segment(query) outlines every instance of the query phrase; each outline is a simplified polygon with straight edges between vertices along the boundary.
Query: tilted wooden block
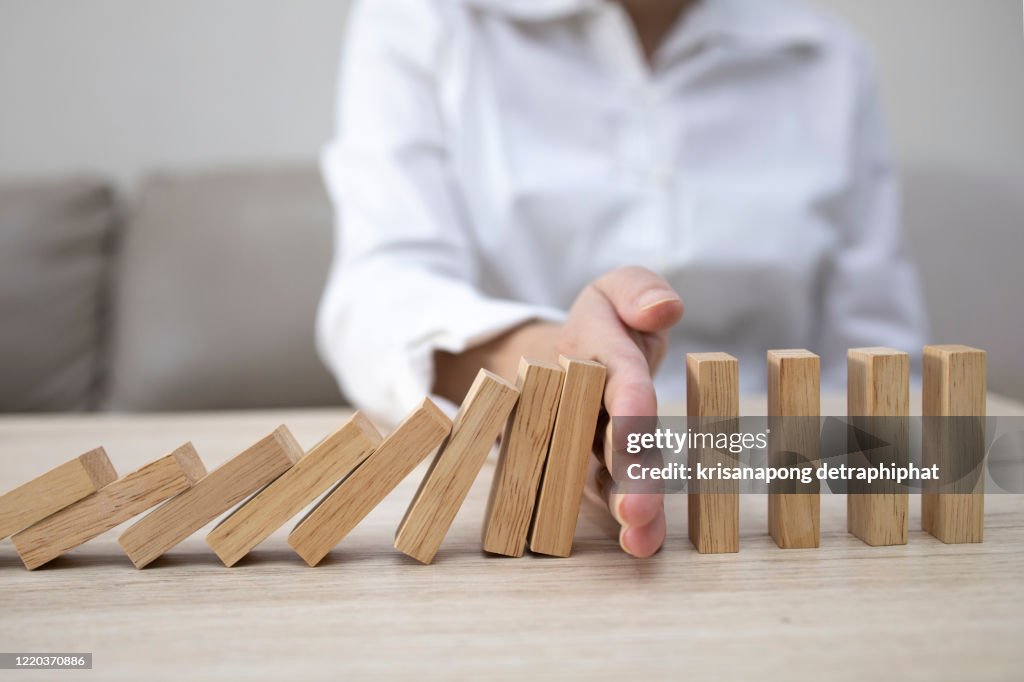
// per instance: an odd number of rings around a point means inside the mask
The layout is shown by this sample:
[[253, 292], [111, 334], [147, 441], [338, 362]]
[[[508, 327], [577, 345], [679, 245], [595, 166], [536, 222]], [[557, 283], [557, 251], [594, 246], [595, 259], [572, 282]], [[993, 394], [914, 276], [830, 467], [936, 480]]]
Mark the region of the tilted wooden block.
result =
[[[888, 348], [872, 347], [848, 350], [848, 413], [853, 431], [867, 434], [890, 445], [873, 449], [864, 455], [872, 466], [891, 465], [906, 466], [909, 460], [909, 425], [907, 419], [909, 412], [909, 358], [908, 353]], [[860, 481], [850, 480], [847, 498], [848, 530], [870, 546], [907, 544], [909, 494], [889, 481], [876, 481], [870, 484]], [[856, 447], [851, 447], [851, 457], [856, 456]]]
[[118, 477], [104, 449], [99, 447], [64, 463], [12, 490], [0, 497], [0, 540], [5, 538], [94, 493]]
[[443, 442], [452, 428], [452, 421], [429, 399], [424, 399], [421, 406], [408, 415], [403, 421], [351, 475], [346, 478], [321, 500], [296, 526], [288, 537], [289, 545], [311, 566], [315, 566], [421, 462]]
[[595, 431], [603, 399], [606, 370], [600, 363], [560, 356], [559, 363], [565, 373], [562, 390], [530, 534], [530, 547], [533, 552], [562, 557], [570, 556], [584, 488], [589, 458], [593, 448]]
[[382, 436], [370, 421], [359, 411], [350, 420], [315, 446], [292, 467], [261, 491], [222, 520], [207, 537], [207, 542], [227, 567], [233, 565], [329, 488], [358, 467], [381, 442]]
[[397, 530], [394, 544], [395, 548], [425, 564], [432, 561], [494, 443], [500, 434], [519, 395], [518, 388], [483, 368], [478, 374], [465, 399], [454, 421], [450, 436], [437, 453], [409, 506]]
[[186, 490], [205, 475], [207, 471], [190, 443], [107, 485], [95, 493], [61, 510], [15, 535], [11, 540], [28, 570], [34, 569], [96, 537], [167, 499]]
[[[820, 359], [816, 354], [801, 349], [767, 351], [768, 367], [769, 465], [776, 467], [818, 467], [820, 459]], [[804, 484], [797, 481], [778, 481], [770, 484], [768, 499], [768, 531], [780, 548], [817, 548], [820, 543], [820, 483], [815, 475], [811, 484]]]
[[[686, 354], [687, 387], [687, 413], [690, 418], [689, 428], [694, 428], [693, 417], [700, 432], [729, 433], [735, 431], [739, 413], [738, 360], [729, 354], [712, 352]], [[691, 480], [687, 498], [689, 539], [700, 553], [730, 553], [739, 551], [739, 503], [738, 482], [729, 480], [703, 481]], [[690, 448], [688, 457], [690, 466], [696, 471], [697, 463], [706, 466], [737, 466], [729, 458], [728, 454], [711, 448]]]
[[924, 419], [923, 466], [939, 465], [940, 479], [935, 484], [927, 483], [922, 493], [922, 528], [944, 543], [974, 543], [984, 541], [984, 419], [986, 414], [987, 360], [985, 351], [961, 345], [934, 345], [924, 347], [923, 378], [923, 413]]
[[274, 480], [301, 458], [303, 451], [286, 426], [280, 426], [273, 432], [207, 475], [185, 492], [173, 498], [130, 527], [117, 540], [137, 568], [143, 568], [208, 523], [253, 493]]
[[523, 358], [519, 364], [517, 381], [520, 397], [505, 428], [485, 515], [482, 541], [484, 551], [520, 558], [524, 552], [541, 475], [543, 471], [564, 377], [564, 371], [557, 365]]

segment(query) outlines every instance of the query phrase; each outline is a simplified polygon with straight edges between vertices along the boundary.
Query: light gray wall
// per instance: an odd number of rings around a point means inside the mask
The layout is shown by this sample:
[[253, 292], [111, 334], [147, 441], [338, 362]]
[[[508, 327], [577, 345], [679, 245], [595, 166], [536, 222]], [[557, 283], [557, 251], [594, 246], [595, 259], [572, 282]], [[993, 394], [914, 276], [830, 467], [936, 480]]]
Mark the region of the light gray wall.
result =
[[[0, 0], [0, 177], [55, 174], [74, 170], [96, 170], [130, 186], [141, 172], [154, 168], [185, 168], [257, 162], [311, 162], [330, 130], [336, 60], [349, 0]], [[1024, 397], [1024, 279], [1017, 261], [1024, 248], [1024, 44], [1020, 0], [809, 0], [845, 18], [866, 37], [877, 55], [893, 141], [905, 179], [908, 233], [926, 285], [936, 341], [974, 343], [990, 350], [993, 387]]]
[[0, 176], [44, 175], [72, 170], [93, 169], [130, 184], [139, 173], [155, 167], [178, 168], [263, 161], [309, 161], [330, 131], [336, 64], [349, 0], [0, 0]]

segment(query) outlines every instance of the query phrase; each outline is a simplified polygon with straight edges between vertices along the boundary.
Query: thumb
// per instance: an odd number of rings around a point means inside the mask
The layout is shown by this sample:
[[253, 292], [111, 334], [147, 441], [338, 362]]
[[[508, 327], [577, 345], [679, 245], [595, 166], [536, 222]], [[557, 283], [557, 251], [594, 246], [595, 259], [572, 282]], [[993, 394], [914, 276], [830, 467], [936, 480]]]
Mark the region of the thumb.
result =
[[659, 332], [667, 330], [676, 324], [682, 316], [684, 308], [681, 298], [663, 278], [645, 268], [633, 266], [612, 270], [593, 282], [591, 286], [609, 301], [619, 317], [629, 328], [642, 332]]

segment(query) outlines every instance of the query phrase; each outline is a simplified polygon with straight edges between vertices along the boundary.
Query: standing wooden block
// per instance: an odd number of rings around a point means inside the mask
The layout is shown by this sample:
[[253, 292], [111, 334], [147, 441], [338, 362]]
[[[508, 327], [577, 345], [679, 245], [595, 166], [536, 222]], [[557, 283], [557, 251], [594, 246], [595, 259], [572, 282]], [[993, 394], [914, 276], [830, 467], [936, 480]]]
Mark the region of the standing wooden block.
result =
[[519, 365], [517, 381], [520, 397], [506, 426], [502, 441], [484, 520], [483, 549], [488, 552], [516, 557], [523, 556], [541, 475], [543, 471], [563, 383], [564, 371], [557, 365], [523, 358]]
[[517, 388], [491, 372], [481, 369], [462, 404], [453, 424], [450, 436], [438, 451], [396, 531], [395, 548], [425, 564], [432, 561], [494, 443], [500, 434], [520, 394]]
[[934, 345], [925, 347], [923, 364], [924, 466], [939, 465], [940, 479], [935, 485], [927, 484], [922, 494], [922, 528], [944, 543], [974, 543], [983, 541], [984, 519], [984, 419], [986, 414], [987, 358], [985, 351], [961, 345]]
[[[820, 461], [820, 359], [816, 354], [801, 349], [767, 351], [768, 368], [769, 464], [774, 467], [798, 467], [815, 469]], [[775, 481], [769, 486], [768, 505], [768, 522], [770, 534], [780, 548], [817, 548], [820, 543], [820, 509], [819, 480], [814, 476], [812, 484], [804, 484], [797, 481]]]
[[[909, 427], [907, 419], [909, 412], [909, 358], [908, 353], [887, 348], [874, 347], [848, 350], [848, 413], [853, 429], [890, 444], [861, 454], [871, 466], [908, 466]], [[909, 494], [890, 481], [876, 481], [869, 485], [861, 481], [850, 481], [847, 498], [848, 530], [870, 546], [907, 544]], [[857, 457], [856, 447], [851, 447], [851, 457]]]
[[372, 423], [359, 411], [347, 423], [316, 445], [292, 467], [252, 498], [221, 521], [207, 537], [207, 543], [227, 566], [232, 566], [330, 487], [357, 468], [381, 442], [382, 437]]
[[[737, 428], [736, 421], [739, 415], [738, 360], [727, 353], [691, 353], [686, 356], [687, 378], [687, 412], [690, 419], [687, 427], [694, 428], [694, 418], [699, 432], [732, 433]], [[730, 553], [739, 551], [739, 503], [738, 482], [730, 480], [700, 481], [691, 480], [687, 498], [689, 539], [700, 553]], [[689, 464], [695, 473], [698, 464], [705, 466], [735, 466], [728, 454], [709, 448], [689, 448]]]
[[99, 447], [64, 463], [12, 490], [0, 497], [0, 540], [5, 538], [94, 493], [118, 477], [104, 449]]
[[206, 474], [204, 466], [189, 442], [169, 454], [107, 485], [95, 493], [61, 510], [15, 535], [12, 540], [26, 568], [32, 570], [73, 549], [171, 497], [186, 490]]
[[441, 444], [451, 431], [452, 421], [431, 401], [425, 398], [421, 406], [407, 416], [403, 421], [356, 470], [327, 495], [299, 522], [288, 537], [289, 545], [311, 566], [315, 566], [423, 460]]
[[567, 558], [571, 553], [586, 477], [588, 461], [592, 451], [597, 423], [603, 399], [606, 368], [599, 363], [560, 356], [559, 363], [565, 373], [563, 385], [530, 535], [530, 547], [533, 552]]
[[133, 525], [118, 538], [119, 543], [137, 568], [143, 568], [218, 516], [253, 493], [274, 480], [301, 458], [303, 451], [286, 426], [280, 426], [273, 432], [204, 477], [188, 490], [170, 500]]

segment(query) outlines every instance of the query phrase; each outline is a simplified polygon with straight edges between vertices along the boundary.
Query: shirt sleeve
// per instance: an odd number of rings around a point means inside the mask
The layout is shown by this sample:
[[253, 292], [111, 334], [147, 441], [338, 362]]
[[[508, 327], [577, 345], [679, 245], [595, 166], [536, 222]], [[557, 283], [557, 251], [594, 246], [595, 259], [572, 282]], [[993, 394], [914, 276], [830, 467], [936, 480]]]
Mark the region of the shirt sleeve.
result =
[[349, 20], [338, 95], [336, 135], [321, 155], [324, 178], [336, 210], [335, 253], [317, 318], [317, 348], [351, 402], [382, 421], [394, 424], [430, 392], [434, 377], [433, 356], [436, 349], [459, 353], [532, 319], [561, 321], [564, 311], [485, 296], [478, 287], [479, 260], [450, 163], [438, 101], [436, 81], [447, 44], [444, 23], [433, 2], [422, 0], [366, 0], [356, 3]]
[[910, 353], [913, 373], [918, 373], [926, 325], [924, 304], [916, 272], [907, 255], [901, 227], [898, 182], [888, 147], [873, 66], [864, 48], [856, 50], [856, 92], [853, 111], [849, 182], [827, 211], [833, 212], [832, 221], [838, 228], [837, 247], [823, 274], [822, 306], [819, 346], [822, 353], [822, 382], [831, 387], [846, 386], [846, 358], [849, 347], [887, 346]]

